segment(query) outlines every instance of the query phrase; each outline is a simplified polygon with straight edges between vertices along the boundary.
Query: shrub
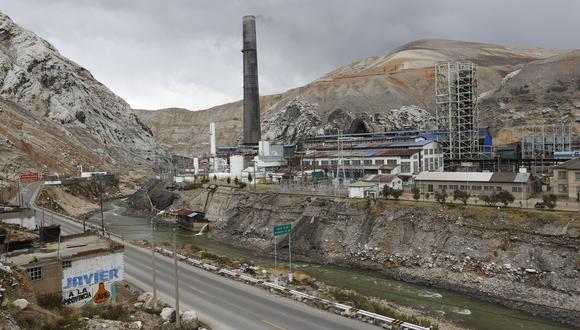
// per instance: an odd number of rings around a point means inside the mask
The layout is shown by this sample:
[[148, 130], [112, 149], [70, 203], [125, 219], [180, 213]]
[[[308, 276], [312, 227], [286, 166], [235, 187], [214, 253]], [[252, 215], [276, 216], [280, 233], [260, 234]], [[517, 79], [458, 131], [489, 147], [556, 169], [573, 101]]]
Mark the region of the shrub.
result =
[[446, 191], [447, 190], [441, 189], [435, 192], [434, 193], [434, 197], [436, 201], [442, 204], [445, 203], [446, 200], [448, 196], [448, 195]]
[[62, 306], [62, 295], [59, 293], [47, 293], [49, 294], [45, 294], [37, 296], [37, 302], [39, 306], [45, 309], [49, 309], [49, 310], [61, 308]]
[[550, 209], [550, 210], [554, 209], [557, 205], [557, 196], [553, 194], [548, 194], [550, 195], [546, 195], [542, 196], [543, 201], [546, 207]]
[[247, 184], [244, 182], [240, 182], [242, 181], [238, 182], [238, 183], [239, 188], [243, 188], [241, 189], [245, 188]]
[[420, 190], [417, 186], [413, 187], [411, 191], [412, 191], [413, 197], [414, 200], [417, 201], [420, 199]]
[[81, 312], [82, 316], [92, 318], [96, 315], [99, 315], [101, 318], [111, 320], [122, 321], [126, 322], [130, 320], [130, 314], [128, 310], [122, 305], [118, 304], [112, 304], [114, 305], [92, 306], [83, 307]]
[[506, 206], [511, 203], [515, 200], [515, 198], [510, 192], [503, 190], [495, 194], [496, 201], [501, 203], [504, 204], [504, 207], [508, 207]]
[[392, 193], [392, 189], [389, 186], [385, 185], [383, 187], [382, 194], [385, 199], [389, 199], [389, 197]]
[[231, 178], [229, 177], [228, 176], [226, 180], [227, 184], [230, 184], [231, 182]]
[[456, 190], [453, 191], [453, 200], [459, 200], [465, 205], [466, 205], [470, 197], [470, 195], [468, 192], [461, 190], [456, 189]]
[[391, 194], [395, 200], [398, 200], [400, 196], [401, 196], [403, 191], [399, 189], [392, 189], [391, 192]]

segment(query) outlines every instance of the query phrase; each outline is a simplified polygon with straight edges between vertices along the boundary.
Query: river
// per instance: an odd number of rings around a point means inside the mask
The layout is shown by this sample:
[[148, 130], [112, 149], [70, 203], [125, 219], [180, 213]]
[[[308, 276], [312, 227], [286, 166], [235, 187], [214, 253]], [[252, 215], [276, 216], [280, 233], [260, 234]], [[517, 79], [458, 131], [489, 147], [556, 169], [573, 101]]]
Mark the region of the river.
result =
[[[482, 301], [463, 295], [449, 291], [405, 282], [390, 278], [377, 272], [300, 262], [294, 262], [292, 267], [330, 285], [355, 290], [365, 295], [379, 297], [398, 304], [422, 310], [435, 315], [439, 315], [446, 319], [471, 328], [481, 329], [508, 330], [516, 329], [539, 330], [572, 329], [548, 320], [512, 310], [502, 306]], [[125, 240], [150, 240], [150, 223], [149, 218], [135, 215], [131, 210], [124, 199], [107, 201], [104, 205], [104, 220], [106, 228], [110, 231], [122, 236]], [[256, 256], [252, 251], [244, 250], [224, 245], [202, 236], [196, 236], [191, 232], [178, 230], [176, 236], [178, 244], [192, 243], [211, 252], [240, 260], [251, 260], [257, 265], [273, 267], [273, 259]], [[156, 241], [172, 239], [172, 228], [171, 224], [159, 223], [157, 227]], [[89, 220], [100, 225], [101, 221], [100, 213], [94, 213]]]

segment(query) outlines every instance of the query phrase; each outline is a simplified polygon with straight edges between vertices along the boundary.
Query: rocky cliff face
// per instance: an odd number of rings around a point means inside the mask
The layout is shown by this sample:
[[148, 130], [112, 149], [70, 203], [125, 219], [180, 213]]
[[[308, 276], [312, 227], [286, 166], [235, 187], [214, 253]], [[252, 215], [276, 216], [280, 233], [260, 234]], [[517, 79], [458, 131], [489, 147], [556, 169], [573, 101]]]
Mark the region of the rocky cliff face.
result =
[[[151, 165], [156, 157], [163, 157], [164, 153], [153, 137], [149, 128], [140, 121], [128, 104], [95, 79], [87, 70], [64, 57], [50, 44], [33, 33], [18, 26], [7, 16], [0, 13], [0, 96], [5, 102], [3, 106], [3, 114], [15, 122], [16, 127], [3, 126], [3, 136], [28, 157], [30, 166], [44, 165], [49, 168], [57, 169], [70, 168], [77, 163], [114, 168], [119, 168], [128, 165]], [[51, 162], [45, 163], [46, 157], [53, 158]], [[62, 148], [60, 155], [52, 152]], [[63, 146], [56, 144], [52, 140], [63, 143]], [[35, 127], [34, 131], [28, 130], [31, 126]], [[17, 147], [24, 144], [27, 148]]]
[[[479, 94], [485, 94], [481, 99], [481, 123], [491, 125], [497, 134], [514, 125], [538, 123], [552, 123], [566, 119], [578, 123], [580, 107], [580, 91], [577, 87], [580, 78], [580, 66], [576, 62], [577, 52], [557, 51], [532, 48], [518, 48], [488, 44], [443, 40], [419, 40], [405, 45], [382, 56], [371, 57], [343, 66], [304, 86], [275, 95], [261, 97], [261, 106], [263, 125], [263, 136], [292, 142], [301, 134], [307, 136], [315, 131], [333, 132], [353, 130], [357, 131], [430, 127], [431, 123], [424, 122], [434, 115], [434, 66], [441, 61], [469, 59], [478, 65]], [[234, 145], [241, 134], [242, 103], [236, 102], [206, 110], [189, 113], [167, 109], [153, 112], [137, 112], [152, 129], [155, 136], [177, 154], [190, 154], [193, 145], [197, 148], [209, 140], [208, 127], [210, 121], [216, 121], [218, 132], [218, 143], [222, 145]], [[288, 109], [295, 102], [300, 107], [307, 106], [309, 115], [299, 120], [320, 117], [321, 125], [303, 122], [307, 129], [304, 133], [294, 134], [296, 126], [286, 120], [289, 116]], [[184, 125], [178, 130], [188, 130], [188, 134], [168, 134], [174, 129], [170, 124]], [[428, 113], [417, 116], [417, 109], [423, 109]], [[207, 152], [207, 143], [200, 150]], [[276, 124], [277, 115], [282, 121]]]
[[[207, 203], [206, 215], [213, 223], [211, 236], [226, 243], [270, 254], [272, 247], [271, 231], [274, 225], [292, 222], [293, 230], [292, 252], [305, 260], [374, 269], [408, 281], [424, 283], [458, 291], [576, 325], [580, 322], [580, 256], [579, 226], [573, 224], [580, 220], [578, 214], [525, 211], [516, 209], [496, 210], [492, 208], [457, 207], [449, 208], [432, 203], [356, 200], [291, 196], [266, 193], [255, 194], [221, 187], [215, 193], [200, 189], [182, 192], [174, 206], [202, 210]], [[283, 238], [279, 241], [279, 251], [284, 251], [288, 241]]]

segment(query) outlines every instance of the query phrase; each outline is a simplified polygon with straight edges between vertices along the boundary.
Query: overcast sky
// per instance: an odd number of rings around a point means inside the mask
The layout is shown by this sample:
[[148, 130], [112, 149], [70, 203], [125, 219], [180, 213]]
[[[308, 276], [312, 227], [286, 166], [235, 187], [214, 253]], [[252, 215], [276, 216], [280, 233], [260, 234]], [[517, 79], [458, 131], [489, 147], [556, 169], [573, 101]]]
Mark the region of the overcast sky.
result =
[[266, 95], [280, 92], [303, 85], [342, 65], [370, 56], [381, 55], [407, 42], [425, 38], [441, 38], [547, 48], [580, 48], [580, 0], [484, 0], [478, 1], [456, 0], [356, 0], [257, 0], [253, 1], [185, 0], [0, 0], [0, 9], [20, 25], [36, 33], [56, 46], [62, 54], [90, 70], [93, 75], [136, 108], [155, 109], [174, 106], [197, 110], [241, 99], [242, 93], [241, 17], [250, 13], [257, 16], [260, 93]]

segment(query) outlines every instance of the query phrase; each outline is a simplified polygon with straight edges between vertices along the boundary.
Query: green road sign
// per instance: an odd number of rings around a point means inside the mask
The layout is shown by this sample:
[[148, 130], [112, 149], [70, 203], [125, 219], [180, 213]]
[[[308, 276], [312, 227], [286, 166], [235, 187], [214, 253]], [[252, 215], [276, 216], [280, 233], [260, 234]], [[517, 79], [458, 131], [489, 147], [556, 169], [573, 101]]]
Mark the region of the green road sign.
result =
[[291, 232], [291, 228], [292, 228], [291, 224], [286, 224], [282, 225], [274, 226], [273, 230], [274, 236], [278, 236], [288, 234]]

